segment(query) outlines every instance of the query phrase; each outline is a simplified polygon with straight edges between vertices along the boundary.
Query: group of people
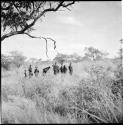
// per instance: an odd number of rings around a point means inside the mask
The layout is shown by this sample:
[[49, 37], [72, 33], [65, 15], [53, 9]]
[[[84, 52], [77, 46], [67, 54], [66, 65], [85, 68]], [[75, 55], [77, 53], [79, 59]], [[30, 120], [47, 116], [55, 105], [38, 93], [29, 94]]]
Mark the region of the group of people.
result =
[[62, 65], [59, 67], [55, 61], [55, 64], [51, 66], [53, 66], [54, 75], [55, 75], [60, 72], [65, 74], [67, 71], [68, 70], [69, 70], [69, 72], [72, 76], [73, 70], [71, 62], [68, 67], [68, 68], [64, 65]]
[[[59, 73], [61, 73], [65, 74], [67, 71], [68, 70], [70, 74], [71, 76], [73, 72], [73, 70], [71, 62], [67, 68], [65, 65], [61, 64], [61, 66], [58, 66], [56, 62], [54, 62], [56, 63], [52, 65], [54, 74], [55, 75]], [[34, 72], [33, 74], [32, 66], [30, 65], [28, 69], [28, 74], [26, 69], [24, 72], [25, 77], [29, 76], [30, 79], [33, 75], [35, 75], [37, 78], [39, 74], [39, 70], [37, 66], [35, 67]], [[43, 69], [43, 75], [47, 73], [47, 71], [52, 67], [49, 66]]]
[[[27, 70], [25, 69], [24, 73], [25, 77], [27, 77], [29, 74], [29, 78], [33, 76], [33, 72], [31, 64], [28, 69], [28, 75], [27, 74]], [[36, 77], [38, 76], [39, 72], [39, 70], [37, 66], [36, 66], [34, 70], [34, 73]]]

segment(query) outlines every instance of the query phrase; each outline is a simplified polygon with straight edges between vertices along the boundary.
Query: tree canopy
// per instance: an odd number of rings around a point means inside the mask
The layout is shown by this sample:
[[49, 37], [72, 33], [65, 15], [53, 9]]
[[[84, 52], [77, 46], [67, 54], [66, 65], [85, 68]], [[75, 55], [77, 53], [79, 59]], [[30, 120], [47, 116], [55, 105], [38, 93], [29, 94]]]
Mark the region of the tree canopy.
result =
[[1, 41], [3, 41], [5, 39], [14, 35], [21, 34], [25, 34], [33, 38], [37, 38], [29, 33], [34, 29], [33, 27], [38, 20], [44, 16], [45, 16], [46, 13], [50, 12], [54, 12], [60, 10], [60, 8], [65, 8], [69, 9], [68, 7], [75, 3], [75, 1], [41, 1], [2, 1], [1, 4], [1, 28], [2, 32]]
[[13, 51], [9, 52], [11, 56], [12, 61], [10, 62], [13, 64], [17, 67], [19, 68], [20, 66], [24, 64], [24, 63], [27, 58], [27, 57], [24, 56], [21, 52], [17, 51]]
[[9, 56], [2, 54], [1, 55], [1, 67], [7, 70], [9, 70], [11, 62], [12, 62], [12, 60]]
[[104, 52], [103, 52], [93, 47], [85, 47], [84, 52], [85, 50], [85, 57], [87, 57], [92, 60], [96, 60], [101, 59], [107, 56], [109, 54]]
[[2, 1], [1, 4], [1, 33], [2, 33], [1, 37], [1, 41], [3, 41], [7, 38], [15, 35], [22, 34], [28, 35], [29, 37], [34, 38], [44, 39], [46, 43], [46, 54], [48, 58], [47, 40], [48, 41], [49, 40], [53, 42], [54, 44], [54, 51], [56, 48], [56, 41], [50, 37], [38, 36], [39, 37], [30, 35], [31, 31], [35, 30], [34, 27], [35, 23], [40, 19], [46, 15], [46, 13], [51, 12], [55, 12], [60, 11], [61, 8], [64, 8], [70, 10], [68, 7], [75, 3], [75, 1]]
[[70, 54], [70, 55], [59, 53], [58, 52], [56, 56], [53, 60], [61, 64], [63, 64], [65, 62], [78, 62], [82, 60], [82, 57], [80, 56], [76, 53]]

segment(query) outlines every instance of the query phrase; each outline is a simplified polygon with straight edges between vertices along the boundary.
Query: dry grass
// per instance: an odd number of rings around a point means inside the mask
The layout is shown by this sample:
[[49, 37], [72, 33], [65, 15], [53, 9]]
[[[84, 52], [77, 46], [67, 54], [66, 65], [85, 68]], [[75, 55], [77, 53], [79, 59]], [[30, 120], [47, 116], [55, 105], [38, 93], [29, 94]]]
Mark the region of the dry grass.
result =
[[[117, 90], [115, 94], [112, 92], [113, 80], [116, 80], [115, 72], [118, 68], [113, 63], [104, 61], [98, 61], [94, 63], [86, 62], [77, 63], [73, 64], [74, 72], [72, 76], [68, 74], [64, 75], [63, 74], [59, 74], [56, 76], [53, 75], [52, 71], [50, 71], [44, 76], [41, 75], [37, 78], [33, 77], [29, 79], [29, 78], [23, 78], [23, 74], [24, 66], [15, 71], [8, 71], [10, 72], [4, 71], [2, 74], [2, 123], [121, 123], [123, 115], [122, 110], [123, 109], [121, 92], [123, 91], [121, 85]], [[45, 66], [40, 65], [40, 70]]]

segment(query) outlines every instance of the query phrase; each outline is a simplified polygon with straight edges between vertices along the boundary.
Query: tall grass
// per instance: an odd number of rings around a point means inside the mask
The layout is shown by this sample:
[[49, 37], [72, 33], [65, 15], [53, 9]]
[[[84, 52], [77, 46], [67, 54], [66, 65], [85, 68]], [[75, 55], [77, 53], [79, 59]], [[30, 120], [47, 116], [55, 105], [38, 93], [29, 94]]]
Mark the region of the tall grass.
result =
[[118, 123], [122, 122], [123, 113], [122, 112], [123, 107], [122, 102], [122, 86], [118, 87], [114, 94], [111, 86], [114, 86], [114, 80], [116, 79], [115, 72], [117, 68], [113, 63], [109, 62], [101, 61], [95, 62], [84, 62], [73, 64], [73, 71], [74, 71], [72, 76], [67, 73], [66, 75], [63, 74], [53, 75], [52, 70], [44, 76], [40, 75], [39, 77], [25, 78], [23, 76], [23, 72], [24, 68], [21, 67], [19, 70], [15, 71], [8, 72], [4, 72], [2, 76], [2, 123]]

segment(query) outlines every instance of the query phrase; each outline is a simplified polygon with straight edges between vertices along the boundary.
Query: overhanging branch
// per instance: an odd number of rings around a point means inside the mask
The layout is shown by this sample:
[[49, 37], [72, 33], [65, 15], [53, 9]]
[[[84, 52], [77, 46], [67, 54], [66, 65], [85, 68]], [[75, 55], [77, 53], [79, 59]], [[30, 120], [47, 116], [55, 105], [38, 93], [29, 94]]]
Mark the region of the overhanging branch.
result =
[[[53, 9], [50, 5], [50, 8], [46, 9], [45, 9], [32, 21], [33, 22], [29, 24], [25, 23], [27, 25], [24, 25], [24, 28], [18, 31], [13, 31], [7, 34], [6, 34], [1, 37], [1, 41], [5, 40], [4, 39], [14, 35], [20, 34], [24, 34], [25, 32], [26, 31], [32, 27], [36, 22], [38, 19], [45, 15], [45, 13], [50, 12], [54, 12], [60, 10], [58, 9], [62, 7], [65, 8], [69, 9], [67, 7], [75, 3], [75, 1], [72, 1], [66, 4], [65, 5], [65, 1], [60, 1], [56, 7], [54, 8]], [[40, 4], [37, 9], [38, 12], [39, 9], [41, 4]], [[33, 12], [35, 12], [35, 9], [31, 14], [32, 16]]]
[[54, 42], [54, 51], [56, 48], [56, 41], [53, 39], [49, 37], [40, 37], [42, 36], [39, 37], [33, 36], [28, 33], [24, 33], [24, 34], [30, 36], [28, 37], [35, 38], [44, 39], [46, 43], [46, 55], [48, 58], [48, 54], [47, 41], [48, 39]]
[[[36, 9], [33, 2], [33, 10], [31, 12], [29, 18], [28, 16], [28, 21], [32, 20], [30, 21], [32, 21], [29, 25], [20, 13], [20, 10], [18, 10], [18, 6], [14, 4], [15, 8], [16, 8], [19, 15], [20, 16], [23, 23], [24, 24], [20, 25], [22, 29], [20, 29], [20, 30], [16, 28], [16, 30], [12, 30], [8, 33], [7, 33], [2, 36], [1, 37], [1, 42], [5, 39], [12, 36], [20, 34], [25, 34], [32, 38], [37, 38], [44, 39], [46, 42], [46, 54], [48, 58], [48, 53], [47, 55], [48, 50], [47, 45], [47, 41], [50, 40], [54, 42], [54, 50], [58, 51], [56, 49], [56, 41], [51, 38], [47, 37], [39, 37], [33, 36], [28, 33], [27, 34], [28, 29], [29, 29], [33, 26], [34, 26], [38, 19], [39, 19], [43, 16], [48, 12], [54, 12], [58, 11], [61, 7], [64, 8], [68, 9], [69, 10], [69, 8], [66, 8], [69, 6], [75, 3], [75, 1], [70, 1], [72, 2], [65, 3], [65, 1], [60, 1], [56, 3], [58, 4], [54, 7], [53, 8], [50, 3], [50, 6], [50, 7], [46, 9], [43, 8], [45, 7], [41, 5], [45, 5], [45, 1], [43, 1], [43, 3], [42, 1]], [[1, 8], [7, 10], [10, 8], [8, 7], [4, 8]], [[41, 11], [39, 11], [41, 7], [42, 8], [44, 9]], [[34, 13], [39, 13], [35, 16], [32, 15], [34, 14], [36, 14]], [[14, 2], [11, 2], [11, 6], [12, 6]], [[10, 27], [11, 29], [13, 28], [11, 27]]]

